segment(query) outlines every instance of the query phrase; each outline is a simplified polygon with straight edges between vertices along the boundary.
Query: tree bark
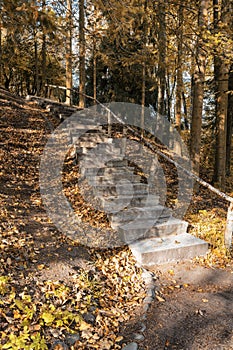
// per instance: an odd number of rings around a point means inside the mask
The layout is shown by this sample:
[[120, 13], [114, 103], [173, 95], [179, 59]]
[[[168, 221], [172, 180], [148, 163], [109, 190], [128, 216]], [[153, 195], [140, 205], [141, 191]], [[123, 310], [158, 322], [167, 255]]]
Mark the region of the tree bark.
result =
[[229, 78], [228, 91], [229, 89], [228, 100], [227, 120], [227, 133], [226, 152], [226, 172], [227, 176], [230, 176], [231, 174], [231, 154], [232, 140], [232, 136], [233, 116], [233, 64], [230, 69]]
[[37, 33], [38, 32], [34, 31], [34, 47], [35, 63], [35, 75], [34, 92], [37, 96], [39, 93], [39, 70], [38, 53], [38, 48], [37, 37]]
[[[42, 74], [41, 83], [42, 93], [45, 97], [46, 93], [46, 89], [45, 86], [47, 77], [46, 74], [46, 40], [46, 36], [44, 28], [42, 28], [43, 33], [42, 34]], [[46, 4], [46, 0], [42, 0], [42, 11], [45, 11]]]
[[[0, 86], [1, 86], [3, 81], [2, 70], [2, 25], [1, 12], [0, 14]], [[1, 8], [0, 10], [1, 11]]]
[[177, 62], [176, 83], [176, 107], [175, 122], [177, 130], [180, 131], [181, 129], [181, 114], [182, 98], [183, 82], [183, 78], [182, 74], [183, 72], [182, 68], [183, 40], [183, 6], [181, 3], [179, 6], [179, 14], [178, 12], [179, 19], [178, 38], [177, 36], [178, 45]]
[[[217, 54], [214, 61], [215, 67], [215, 79], [216, 91], [215, 95], [216, 113], [216, 146], [215, 161], [214, 182], [218, 183], [219, 186], [223, 191], [225, 187], [226, 167], [226, 153], [227, 131], [227, 119], [228, 97], [229, 64], [228, 63], [224, 56], [223, 52]], [[218, 29], [220, 25], [227, 25], [229, 17], [229, 4], [228, 0], [223, 0], [221, 5], [221, 12], [220, 21], [218, 21], [216, 29]]]
[[66, 16], [67, 26], [66, 47], [66, 104], [71, 105], [72, 103], [72, 89], [73, 85], [72, 76], [72, 0], [67, 0], [67, 9]]
[[166, 33], [166, 1], [159, 1], [158, 5], [159, 25], [158, 39], [159, 53], [158, 74], [158, 101], [157, 105], [158, 105], [157, 109], [159, 114], [164, 116], [166, 111], [165, 104], [166, 79], [166, 40], [167, 42]]
[[93, 45], [93, 94], [94, 102], [96, 105], [97, 93], [97, 60], [96, 43], [95, 34], [94, 32]]
[[[193, 163], [193, 169], [197, 176], [199, 175], [200, 167], [200, 152], [201, 138], [202, 116], [203, 107], [204, 85], [206, 65], [206, 54], [203, 41], [199, 36], [197, 40], [196, 51], [196, 65], [193, 80], [193, 96], [192, 113], [191, 134], [190, 151], [191, 159]], [[208, 0], [201, 0], [200, 2], [198, 24], [200, 31], [204, 31], [208, 23]]]
[[84, 0], [79, 0], [79, 94], [79, 107], [81, 108], [85, 108], [85, 84], [86, 80], [85, 73], [85, 23], [84, 4]]

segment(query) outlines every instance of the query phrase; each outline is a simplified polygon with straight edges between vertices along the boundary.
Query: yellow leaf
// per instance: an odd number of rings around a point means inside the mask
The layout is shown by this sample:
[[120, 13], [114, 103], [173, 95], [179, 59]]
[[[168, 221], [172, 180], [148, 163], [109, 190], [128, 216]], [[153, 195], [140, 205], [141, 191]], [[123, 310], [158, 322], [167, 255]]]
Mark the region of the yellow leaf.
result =
[[46, 324], [52, 323], [54, 321], [55, 317], [55, 316], [48, 312], [44, 312], [41, 317], [44, 321]]
[[14, 310], [13, 314], [14, 312], [14, 319], [22, 318], [21, 317], [21, 315], [18, 310]]
[[38, 270], [40, 270], [44, 269], [45, 265], [43, 264], [41, 264], [37, 266]]
[[118, 336], [115, 340], [115, 342], [119, 342], [123, 340], [123, 336]]
[[90, 324], [89, 324], [84, 321], [82, 321], [79, 327], [80, 331], [84, 331], [91, 328]]
[[164, 301], [166, 300], [161, 297], [157, 295], [156, 296], [157, 300], [160, 302], [166, 302]]

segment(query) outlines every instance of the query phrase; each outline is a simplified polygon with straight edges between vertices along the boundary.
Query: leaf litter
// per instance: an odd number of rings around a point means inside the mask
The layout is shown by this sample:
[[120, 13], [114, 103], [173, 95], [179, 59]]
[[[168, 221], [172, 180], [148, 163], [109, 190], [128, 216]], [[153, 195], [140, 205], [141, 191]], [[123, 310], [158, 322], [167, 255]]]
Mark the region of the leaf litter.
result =
[[[82, 247], [78, 241], [73, 241], [59, 233], [47, 216], [42, 203], [39, 190], [39, 163], [42, 152], [50, 131], [46, 122], [48, 118], [54, 126], [58, 125], [58, 121], [32, 103], [25, 103], [23, 99], [12, 98], [0, 89], [0, 126], [1, 130], [0, 137], [1, 148], [0, 181], [1, 216], [0, 231], [0, 348], [5, 349], [71, 349], [121, 349], [125, 341], [120, 332], [121, 326], [126, 323], [142, 303], [146, 292], [140, 269], [136, 267], [135, 261], [127, 247], [101, 250]], [[64, 188], [75, 210], [81, 213], [83, 220], [105, 229], [109, 225], [103, 213], [93, 209], [86, 204], [74, 185], [77, 169], [71, 167], [68, 159], [64, 168]]]

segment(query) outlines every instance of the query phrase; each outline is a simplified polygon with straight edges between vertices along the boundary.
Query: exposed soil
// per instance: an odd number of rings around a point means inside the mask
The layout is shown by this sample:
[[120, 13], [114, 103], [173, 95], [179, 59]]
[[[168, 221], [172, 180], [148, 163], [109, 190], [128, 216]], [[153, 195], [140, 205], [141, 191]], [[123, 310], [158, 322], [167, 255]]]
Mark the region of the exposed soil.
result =
[[[158, 277], [156, 284], [155, 298], [149, 309], [145, 323], [146, 329], [143, 334], [145, 338], [140, 344], [139, 349], [142, 350], [214, 350], [229, 350], [233, 348], [233, 264], [225, 270], [207, 268], [191, 262], [182, 262], [177, 264], [164, 265], [154, 269]], [[128, 341], [133, 341], [132, 334], [137, 331], [141, 320], [137, 320], [134, 324], [129, 325], [128, 332]]]

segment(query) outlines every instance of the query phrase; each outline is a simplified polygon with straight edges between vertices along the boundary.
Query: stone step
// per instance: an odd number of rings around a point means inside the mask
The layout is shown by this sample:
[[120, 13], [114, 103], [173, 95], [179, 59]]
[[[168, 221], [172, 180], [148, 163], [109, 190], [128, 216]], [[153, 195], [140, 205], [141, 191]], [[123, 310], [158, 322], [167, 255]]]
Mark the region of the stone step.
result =
[[77, 132], [71, 132], [71, 138], [77, 142], [82, 142], [99, 144], [103, 143], [108, 144], [112, 144], [113, 139], [105, 136], [98, 133], [91, 133], [93, 132], [87, 133], [87, 132], [83, 134], [79, 135], [81, 134]]
[[88, 149], [94, 148], [96, 147], [98, 143], [94, 141], [84, 141], [78, 138], [77, 141], [74, 137], [73, 139], [77, 145], [78, 147]]
[[83, 154], [88, 154], [90, 151], [90, 157], [94, 157], [107, 156], [105, 155], [110, 156], [110, 155], [115, 157], [117, 156], [121, 156], [122, 152], [120, 148], [117, 148], [110, 144], [94, 144], [92, 145], [88, 142], [82, 142], [80, 146], [78, 148], [78, 153]]
[[[81, 135], [79, 139], [83, 142], [92, 142], [97, 144], [100, 143], [112, 144], [113, 140], [113, 139], [106, 136], [102, 134], [96, 133], [86, 133], [82, 135]], [[71, 135], [74, 137], [77, 135], [73, 134]], [[79, 136], [78, 134], [77, 136]]]
[[139, 182], [131, 184], [127, 183], [123, 184], [122, 183], [115, 185], [107, 183], [105, 186], [105, 184], [101, 185], [97, 185], [95, 188], [96, 191], [100, 193], [104, 196], [115, 195], [117, 196], [122, 195], [131, 196], [144, 195], [142, 194], [147, 195], [148, 191], [148, 185]]
[[188, 223], [182, 220], [171, 217], [167, 220], [163, 220], [155, 218], [153, 219], [149, 219], [145, 220], [137, 219], [129, 223], [116, 228], [118, 232], [121, 240], [126, 243], [129, 244], [135, 241], [151, 237], [158, 237], [163, 238], [167, 236], [174, 235], [180, 233], [186, 233], [188, 225]]
[[111, 167], [95, 167], [91, 168], [91, 167], [86, 169], [84, 168], [80, 169], [80, 173], [83, 175], [96, 175], [96, 174], [104, 176], [111, 174], [120, 174], [124, 175], [126, 173], [132, 173], [133, 175], [134, 169], [133, 167], [122, 168], [124, 167], [115, 167], [117, 168]]
[[145, 199], [139, 203], [138, 207], [145, 208], [152, 208], [156, 207], [159, 203], [159, 197], [160, 199], [159, 195], [150, 193], [145, 197]]
[[77, 133], [80, 129], [80, 131], [86, 130], [84, 129], [89, 130], [96, 130], [100, 131], [102, 130], [102, 126], [99, 125], [99, 126], [95, 123], [90, 122], [86, 121], [86, 123], [83, 123], [83, 124], [79, 122], [75, 123], [73, 123], [73, 127], [71, 126], [70, 125], [71, 129], [71, 133], [73, 128]]
[[128, 162], [127, 160], [122, 158], [122, 156], [117, 157], [116, 156], [114, 160], [104, 160], [103, 162], [103, 157], [98, 157], [97, 160], [92, 157], [88, 155], [84, 156], [80, 158], [81, 163], [82, 161], [85, 162], [85, 168], [94, 168], [98, 166], [99, 168], [99, 163], [96, 162], [99, 161], [100, 161], [101, 164], [105, 164], [101, 167], [106, 168], [110, 167], [119, 168], [124, 168], [128, 166]]
[[117, 214], [113, 215], [109, 218], [112, 224], [117, 225], [121, 225], [121, 226], [128, 223], [137, 218], [140, 218], [140, 220], [157, 219], [165, 219], [169, 218], [172, 214], [172, 211], [168, 208], [165, 207], [161, 205], [157, 205], [153, 207], [145, 207], [139, 208], [141, 207], [127, 208], [127, 209], [117, 213]]
[[[110, 143], [95, 143], [98, 145], [95, 151], [96, 151], [97, 154], [105, 154], [107, 152], [109, 154], [115, 154], [120, 155], [122, 152], [121, 148], [114, 144]], [[82, 147], [90, 147], [89, 142], [90, 141], [83, 141], [82, 143]]]
[[87, 176], [86, 176], [90, 185], [96, 186], [103, 185], [115, 185], [121, 181], [122, 181], [125, 179], [131, 182], [132, 183], [139, 183], [141, 178], [137, 175], [135, 175], [131, 173], [124, 172], [123, 174], [121, 173], [115, 173], [104, 175], [94, 175], [94, 176], [90, 174]]
[[116, 160], [112, 160], [108, 161], [107, 166], [110, 167], [116, 167], [114, 168], [121, 167], [127, 167], [128, 165], [128, 160], [126, 159], [114, 159]]
[[118, 196], [109, 196], [107, 197], [99, 196], [100, 207], [104, 208], [102, 209], [108, 213], [114, 213], [118, 212], [118, 211], [130, 206], [137, 206], [144, 200], [147, 195], [143, 194], [139, 194], [136, 196], [126, 196], [122, 195]]
[[150, 238], [133, 243], [129, 245], [130, 248], [139, 265], [145, 267], [151, 267], [159, 264], [173, 261], [177, 261], [194, 258], [198, 256], [205, 256], [208, 251], [208, 243], [187, 233], [182, 233], [177, 235], [166, 237], [162, 239], [160, 238]]
[[[95, 187], [100, 191], [98, 192], [104, 193], [109, 191], [117, 193], [115, 194], [117, 195], [135, 195], [135, 191], [136, 192], [147, 194], [148, 192], [148, 185], [140, 182], [129, 183], [126, 179], [125, 183], [124, 180], [117, 184], [111, 184], [107, 183], [106, 185], [103, 184]], [[107, 175], [117, 174], [115, 173], [112, 173], [108, 174], [102, 174], [109, 176]], [[120, 174], [119, 169], [117, 173], [118, 174]], [[122, 173], [125, 174], [125, 173], [126, 172]]]

